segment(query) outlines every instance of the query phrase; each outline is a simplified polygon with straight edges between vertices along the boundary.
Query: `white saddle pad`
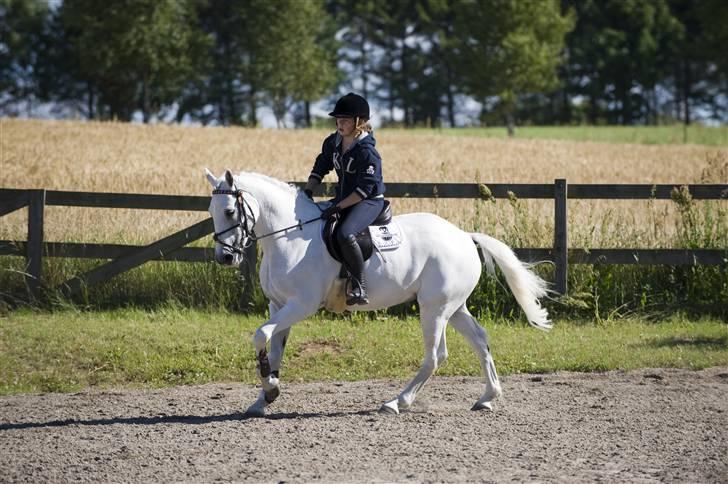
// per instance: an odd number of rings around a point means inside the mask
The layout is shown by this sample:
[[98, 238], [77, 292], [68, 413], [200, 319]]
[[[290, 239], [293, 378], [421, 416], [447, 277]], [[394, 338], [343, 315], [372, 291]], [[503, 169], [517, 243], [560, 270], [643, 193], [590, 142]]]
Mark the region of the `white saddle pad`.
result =
[[369, 226], [370, 234], [374, 245], [381, 251], [397, 249], [402, 243], [403, 239], [403, 233], [399, 225], [393, 221], [386, 225], [378, 226]]

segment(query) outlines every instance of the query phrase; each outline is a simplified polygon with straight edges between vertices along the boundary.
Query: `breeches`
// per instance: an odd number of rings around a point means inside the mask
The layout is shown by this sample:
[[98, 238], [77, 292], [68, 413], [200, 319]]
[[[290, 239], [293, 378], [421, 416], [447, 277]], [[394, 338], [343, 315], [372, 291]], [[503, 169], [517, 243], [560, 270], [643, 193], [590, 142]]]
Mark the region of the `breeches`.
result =
[[340, 225], [338, 233], [339, 240], [343, 240], [364, 230], [374, 221], [381, 212], [384, 206], [384, 199], [365, 199], [353, 206], [346, 209], [342, 212], [343, 220]]

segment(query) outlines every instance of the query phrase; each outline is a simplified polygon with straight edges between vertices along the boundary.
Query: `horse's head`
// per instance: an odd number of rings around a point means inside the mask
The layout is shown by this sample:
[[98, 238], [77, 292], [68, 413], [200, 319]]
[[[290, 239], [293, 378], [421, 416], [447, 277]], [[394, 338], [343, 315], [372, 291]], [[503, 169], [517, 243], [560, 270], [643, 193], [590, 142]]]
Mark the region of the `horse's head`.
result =
[[227, 170], [223, 177], [217, 178], [206, 168], [205, 174], [213, 189], [210, 205], [208, 210], [213, 219], [215, 233], [214, 238], [216, 243], [215, 250], [215, 259], [218, 263], [226, 265], [239, 265], [243, 259], [243, 250], [249, 243], [254, 234], [253, 230], [259, 214], [258, 204], [251, 194], [235, 184], [235, 180], [231, 172]]

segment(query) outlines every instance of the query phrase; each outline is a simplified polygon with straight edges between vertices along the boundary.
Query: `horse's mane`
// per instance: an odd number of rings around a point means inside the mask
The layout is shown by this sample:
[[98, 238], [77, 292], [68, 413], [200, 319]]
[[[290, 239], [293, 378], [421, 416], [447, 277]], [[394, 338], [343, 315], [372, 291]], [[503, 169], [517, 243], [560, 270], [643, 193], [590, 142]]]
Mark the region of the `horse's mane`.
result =
[[253, 181], [258, 180], [275, 186], [294, 195], [298, 192], [298, 188], [293, 185], [287, 183], [266, 175], [254, 172], [240, 172], [238, 176], [244, 184], [251, 182], [247, 180], [254, 179]]

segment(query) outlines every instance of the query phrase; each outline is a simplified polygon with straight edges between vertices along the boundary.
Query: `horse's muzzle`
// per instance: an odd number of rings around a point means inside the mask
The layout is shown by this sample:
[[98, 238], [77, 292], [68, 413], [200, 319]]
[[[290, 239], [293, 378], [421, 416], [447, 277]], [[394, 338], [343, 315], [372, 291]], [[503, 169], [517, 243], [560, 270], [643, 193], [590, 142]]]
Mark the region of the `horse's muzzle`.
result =
[[228, 250], [223, 249], [221, 250], [215, 250], [215, 261], [220, 264], [230, 266], [235, 265], [236, 261], [236, 256], [233, 252]]

